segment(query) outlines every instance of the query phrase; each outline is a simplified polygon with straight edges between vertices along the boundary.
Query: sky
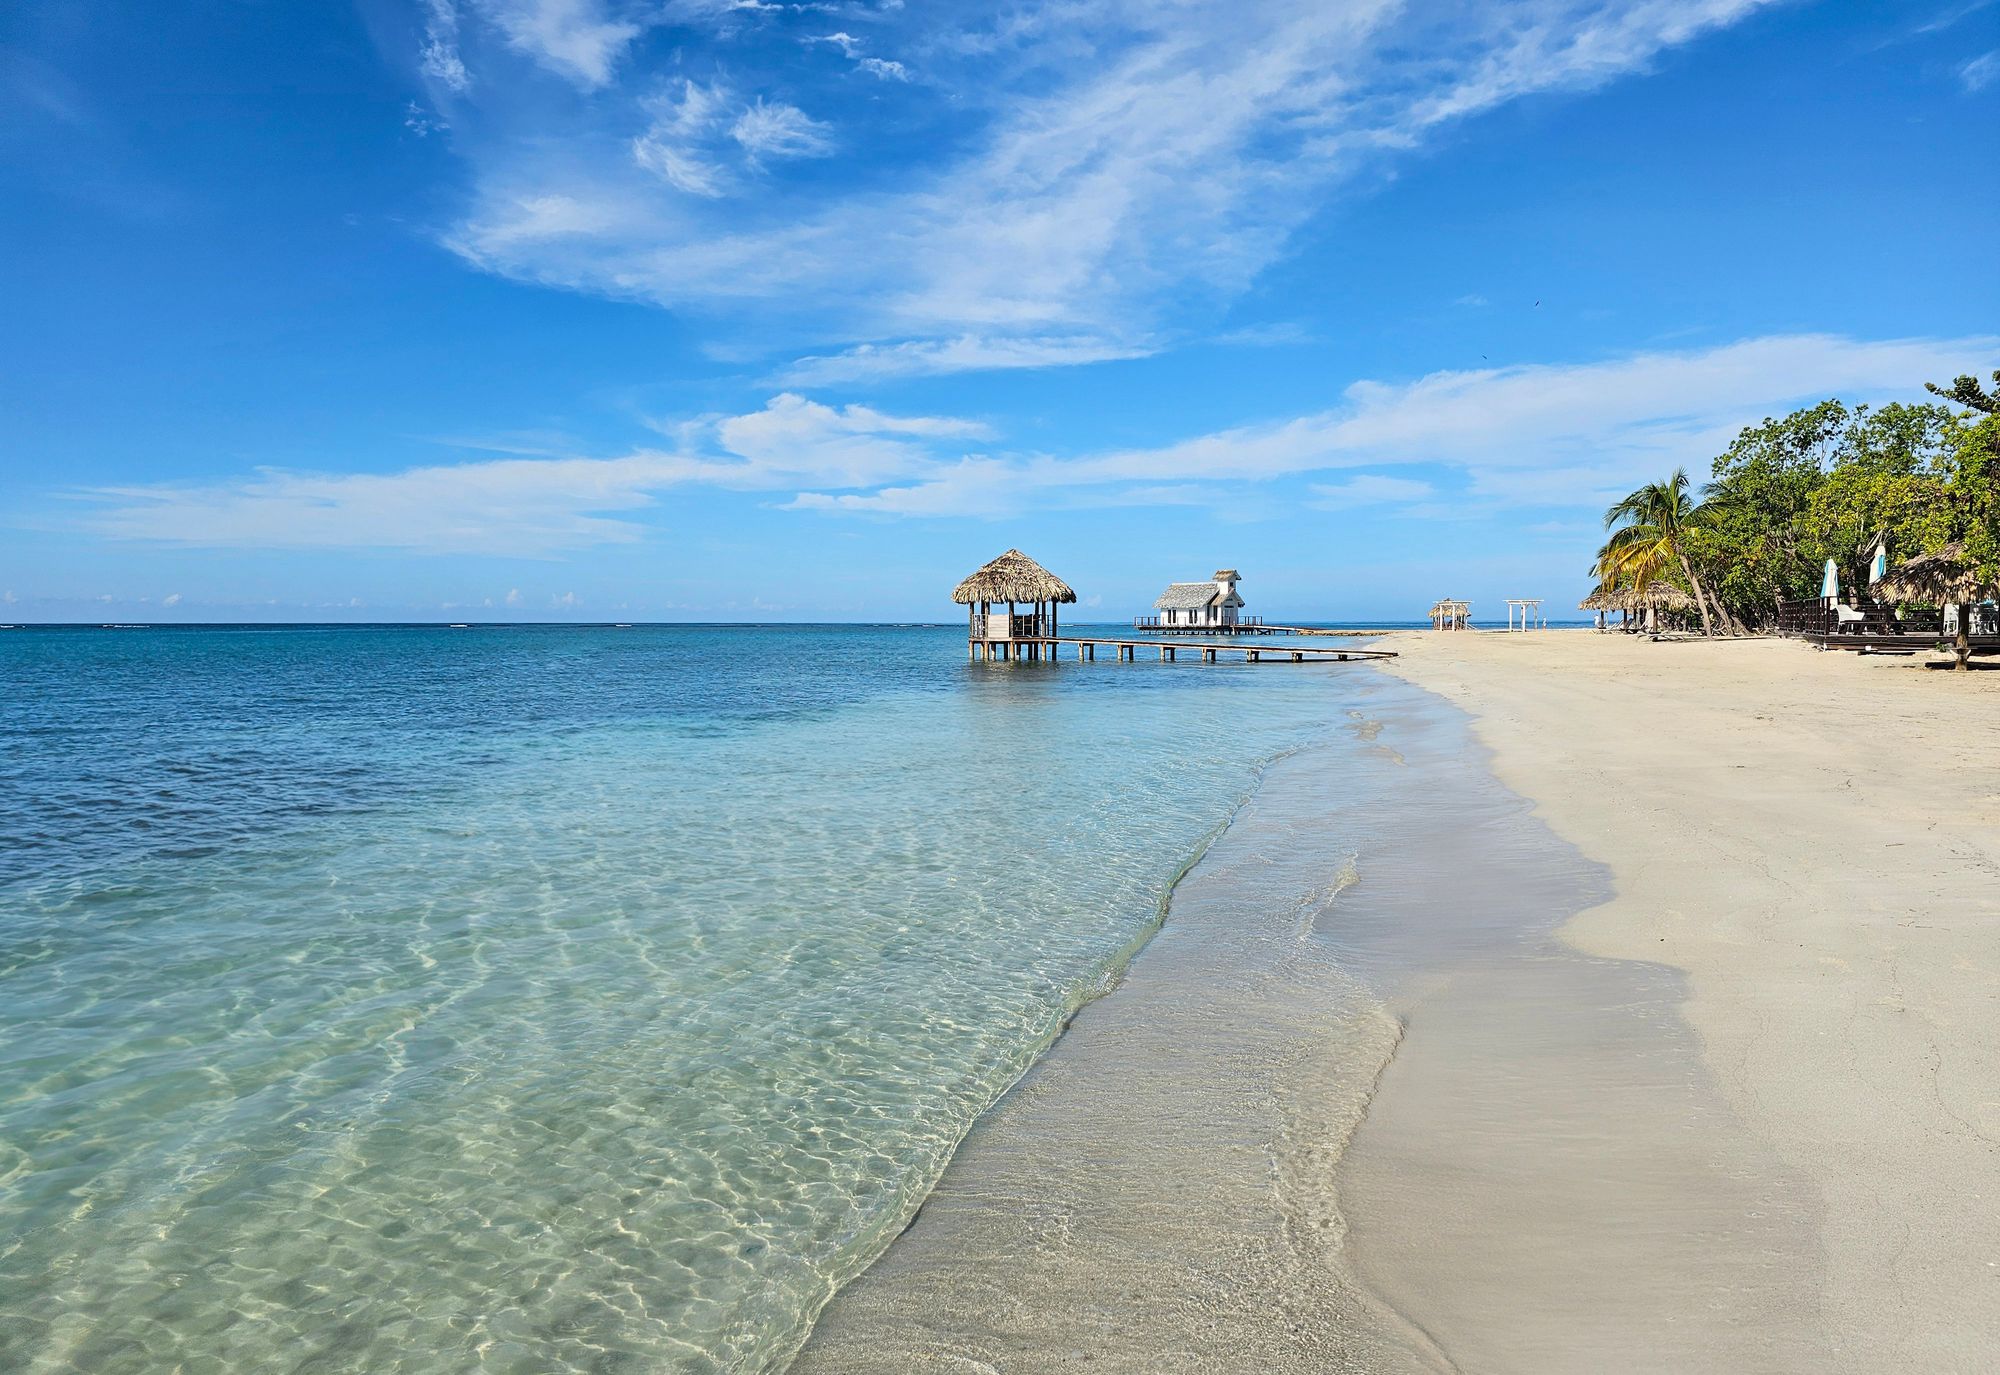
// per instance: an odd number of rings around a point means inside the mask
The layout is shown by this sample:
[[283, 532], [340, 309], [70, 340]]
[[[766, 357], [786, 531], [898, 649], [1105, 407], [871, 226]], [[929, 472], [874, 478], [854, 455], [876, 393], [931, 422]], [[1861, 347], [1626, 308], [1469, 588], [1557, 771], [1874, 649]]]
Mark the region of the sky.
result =
[[1503, 597], [1540, 596], [1557, 610], [1585, 595], [1608, 501], [1681, 465], [1699, 482], [1738, 428], [1815, 400], [1921, 400], [1923, 383], [2000, 366], [2000, 289], [1990, 268], [2000, 207], [2000, 4], [1993, 0], [1229, 0], [1084, 0], [1002, 5], [736, 0], [190, 0], [177, 4], [21, 0], [0, 23], [0, 621], [953, 620], [952, 585], [996, 553], [1019, 546], [1078, 589], [1081, 621], [1144, 614], [1164, 583], [1237, 567], [1248, 612], [1273, 620], [1410, 620], [1447, 594], [1498, 620]]

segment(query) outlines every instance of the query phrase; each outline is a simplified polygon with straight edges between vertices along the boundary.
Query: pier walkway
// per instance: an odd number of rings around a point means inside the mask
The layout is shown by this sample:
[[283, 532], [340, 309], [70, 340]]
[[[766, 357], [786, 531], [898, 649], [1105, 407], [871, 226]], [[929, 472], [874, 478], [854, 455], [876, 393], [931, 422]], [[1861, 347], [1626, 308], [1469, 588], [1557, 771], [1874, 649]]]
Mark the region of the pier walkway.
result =
[[1140, 649], [1157, 649], [1160, 662], [1175, 662], [1181, 653], [1198, 654], [1202, 663], [1216, 663], [1223, 654], [1240, 655], [1245, 663], [1278, 662], [1339, 662], [1396, 658], [1394, 651], [1295, 645], [1252, 645], [1240, 643], [1178, 643], [1159, 640], [1085, 636], [1042, 636], [1001, 639], [974, 638], [969, 642], [972, 661], [1003, 659], [1041, 660], [1058, 658], [1063, 647], [1074, 647], [1078, 662], [1095, 662], [1100, 646], [1112, 650], [1115, 661], [1134, 662]]
[[1376, 632], [1267, 623], [1258, 618], [1248, 618], [1233, 624], [1165, 624], [1161, 617], [1138, 617], [1133, 620], [1132, 630], [1147, 636], [1261, 636], [1278, 635], [1346, 637]]

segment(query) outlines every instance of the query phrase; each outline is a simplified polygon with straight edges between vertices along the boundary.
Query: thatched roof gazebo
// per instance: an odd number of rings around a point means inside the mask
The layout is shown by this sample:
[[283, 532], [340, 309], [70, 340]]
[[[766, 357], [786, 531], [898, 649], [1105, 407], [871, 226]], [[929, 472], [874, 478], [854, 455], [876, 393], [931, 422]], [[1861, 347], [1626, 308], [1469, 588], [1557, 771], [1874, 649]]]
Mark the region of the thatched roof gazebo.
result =
[[1640, 588], [1631, 589], [1624, 594], [1624, 604], [1629, 610], [1684, 611], [1695, 609], [1696, 603], [1690, 594], [1672, 583], [1655, 580]]
[[1656, 629], [1660, 612], [1684, 612], [1696, 609], [1696, 602], [1688, 592], [1666, 580], [1654, 579], [1640, 587], [1621, 589], [1608, 594], [1616, 599], [1614, 604], [1629, 617], [1636, 615], [1643, 616], [1646, 629]]
[[1428, 614], [1434, 630], [1463, 630], [1469, 628], [1470, 602], [1458, 599], [1446, 598], [1434, 603]]
[[[1017, 644], [1025, 649], [1027, 658], [1042, 658], [1046, 647], [1051, 657], [1059, 627], [1057, 605], [1077, 602], [1074, 589], [1017, 549], [1009, 549], [963, 580], [952, 593], [953, 602], [969, 606], [969, 638], [972, 658], [1012, 657]], [[1016, 614], [1017, 603], [1033, 607], [1030, 614]], [[1005, 603], [1005, 613], [992, 611], [994, 606]]]
[[2000, 579], [1982, 575], [1963, 542], [1953, 542], [1933, 552], [1905, 561], [1876, 582], [1871, 589], [1876, 597], [1885, 601], [1954, 607], [1956, 628], [1953, 640], [1957, 670], [1967, 670], [1970, 653], [1971, 610], [1975, 604], [2000, 597]]
[[1608, 612], [1623, 609], [1619, 593], [1610, 587], [1599, 587], [1578, 604], [1580, 610], [1595, 612], [1597, 629], [1602, 630], [1606, 628], [1606, 616]]

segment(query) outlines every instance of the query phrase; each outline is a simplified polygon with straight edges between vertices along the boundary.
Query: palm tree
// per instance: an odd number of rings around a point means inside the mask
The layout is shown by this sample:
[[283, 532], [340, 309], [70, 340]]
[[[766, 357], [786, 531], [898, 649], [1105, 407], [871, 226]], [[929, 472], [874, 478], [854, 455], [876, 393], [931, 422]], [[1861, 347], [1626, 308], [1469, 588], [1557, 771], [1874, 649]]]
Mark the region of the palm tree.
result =
[[1685, 537], [1707, 519], [1702, 504], [1690, 499], [1685, 469], [1677, 469], [1667, 481], [1646, 484], [1615, 503], [1606, 513], [1605, 525], [1612, 533], [1598, 556], [1598, 576], [1619, 578], [1640, 589], [1677, 565], [1693, 596], [1707, 636], [1715, 634], [1708, 598], [1685, 552]]

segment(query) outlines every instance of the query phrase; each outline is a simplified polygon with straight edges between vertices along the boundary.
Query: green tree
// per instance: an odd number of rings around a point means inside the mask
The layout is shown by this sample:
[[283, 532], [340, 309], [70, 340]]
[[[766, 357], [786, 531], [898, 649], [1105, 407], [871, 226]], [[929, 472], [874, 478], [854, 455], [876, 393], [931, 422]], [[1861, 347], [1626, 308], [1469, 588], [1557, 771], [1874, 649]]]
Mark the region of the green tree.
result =
[[1690, 534], [1687, 551], [1691, 561], [1710, 572], [1716, 600], [1732, 621], [1763, 623], [1775, 615], [1779, 602], [1811, 596], [1819, 579], [1820, 557], [1805, 528], [1813, 497], [1838, 453], [1853, 416], [1840, 401], [1831, 400], [1743, 429], [1725, 452], [1714, 461], [1703, 521]]
[[1705, 634], [1715, 634], [1708, 599], [1685, 550], [1689, 537], [1706, 519], [1702, 506], [1691, 498], [1685, 469], [1677, 469], [1667, 481], [1646, 484], [1615, 503], [1606, 513], [1605, 524], [1612, 532], [1599, 556], [1600, 575], [1607, 572], [1639, 589], [1677, 567], [1684, 579], [1701, 615]]
[[1959, 375], [1948, 390], [1928, 381], [1925, 385], [1927, 390], [1933, 394], [1967, 408], [1990, 415], [2000, 414], [2000, 369], [1996, 369], [1992, 375], [1995, 390], [1991, 393], [1985, 390], [1975, 376]]
[[1803, 545], [1817, 563], [1831, 557], [1848, 586], [1866, 586], [1867, 564], [1877, 539], [1886, 535], [1893, 557], [1904, 557], [1939, 547], [1950, 539], [1950, 468], [1955, 422], [1952, 412], [1943, 406], [1891, 404], [1878, 410], [1858, 408], [1838, 439], [1831, 470], [1812, 492], [1802, 521]]

